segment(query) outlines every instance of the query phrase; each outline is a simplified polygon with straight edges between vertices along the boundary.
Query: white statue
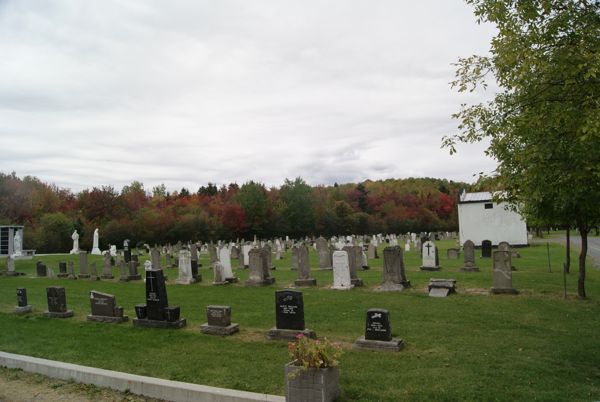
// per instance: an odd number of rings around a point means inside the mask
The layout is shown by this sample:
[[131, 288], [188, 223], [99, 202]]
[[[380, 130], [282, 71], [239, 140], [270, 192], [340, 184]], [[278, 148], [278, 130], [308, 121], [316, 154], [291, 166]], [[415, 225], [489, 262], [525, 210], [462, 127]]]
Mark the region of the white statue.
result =
[[17, 230], [14, 236], [13, 241], [13, 256], [21, 256], [22, 254], [22, 235], [20, 230]]
[[96, 228], [93, 235], [93, 248], [91, 252], [91, 254], [97, 255], [101, 255], [102, 254], [99, 248], [99, 232], [98, 228]]
[[75, 230], [72, 235], [73, 244], [73, 248], [70, 252], [70, 254], [78, 254], [79, 252], [79, 235], [77, 232], [77, 230]]
[[116, 245], [110, 245], [110, 254], [112, 257], [116, 257], [117, 255], [117, 250]]

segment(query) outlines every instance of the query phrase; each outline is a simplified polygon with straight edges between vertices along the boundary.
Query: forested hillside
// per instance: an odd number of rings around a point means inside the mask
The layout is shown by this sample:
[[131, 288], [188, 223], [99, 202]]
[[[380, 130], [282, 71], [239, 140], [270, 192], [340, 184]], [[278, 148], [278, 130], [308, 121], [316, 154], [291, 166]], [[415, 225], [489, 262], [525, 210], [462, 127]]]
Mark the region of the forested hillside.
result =
[[9, 174], [0, 173], [0, 224], [25, 224], [25, 248], [35, 249], [39, 252], [64, 252], [70, 249], [73, 229], [79, 230], [81, 248], [90, 249], [94, 228], [100, 228], [100, 247], [106, 249], [109, 244], [121, 244], [126, 237], [136, 244], [142, 242], [151, 244], [193, 240], [210, 240], [260, 237], [320, 235], [329, 236], [336, 234], [404, 233], [410, 231], [458, 230], [456, 206], [458, 192], [462, 188], [471, 188], [468, 184], [430, 178], [393, 179], [326, 186], [309, 186], [303, 179], [287, 180], [279, 187], [267, 188], [263, 184], [251, 181], [240, 185], [234, 183], [219, 187], [210, 183], [194, 191], [184, 188], [169, 194], [164, 184], [147, 190], [142, 183], [134, 181], [119, 192], [110, 186], [88, 189], [77, 193], [45, 183], [34, 177], [18, 178], [15, 173]]

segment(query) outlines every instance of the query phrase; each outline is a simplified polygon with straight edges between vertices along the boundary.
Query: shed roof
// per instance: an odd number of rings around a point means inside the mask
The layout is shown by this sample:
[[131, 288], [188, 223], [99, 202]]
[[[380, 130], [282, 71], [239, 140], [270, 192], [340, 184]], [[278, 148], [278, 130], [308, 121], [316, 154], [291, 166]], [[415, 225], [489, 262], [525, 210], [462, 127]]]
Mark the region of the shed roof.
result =
[[484, 202], [488, 202], [492, 200], [492, 193], [488, 192], [480, 192], [470, 193], [464, 192], [460, 194], [459, 203], [463, 203]]

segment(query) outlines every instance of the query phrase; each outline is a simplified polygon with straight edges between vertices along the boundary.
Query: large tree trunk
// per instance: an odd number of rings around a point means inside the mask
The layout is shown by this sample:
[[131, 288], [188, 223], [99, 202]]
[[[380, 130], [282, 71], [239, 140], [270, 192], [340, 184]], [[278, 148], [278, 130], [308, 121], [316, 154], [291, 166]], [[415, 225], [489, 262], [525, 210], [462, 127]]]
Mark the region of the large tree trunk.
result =
[[566, 262], [565, 267], [566, 273], [570, 273], [570, 227], [567, 227], [566, 232]]
[[578, 290], [578, 296], [581, 298], [586, 298], [585, 285], [586, 264], [586, 260], [588, 244], [588, 237], [589, 229], [586, 224], [582, 223], [578, 223], [578, 228], [580, 233], [581, 239], [581, 251], [579, 257], [579, 267]]

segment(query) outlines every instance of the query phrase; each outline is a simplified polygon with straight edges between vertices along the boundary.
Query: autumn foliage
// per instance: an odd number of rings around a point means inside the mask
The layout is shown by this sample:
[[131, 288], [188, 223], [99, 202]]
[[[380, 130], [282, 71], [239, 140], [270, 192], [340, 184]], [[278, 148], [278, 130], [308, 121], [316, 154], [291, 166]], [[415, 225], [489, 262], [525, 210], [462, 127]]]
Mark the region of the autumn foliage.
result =
[[310, 186], [303, 179], [286, 180], [281, 187], [267, 188], [261, 183], [250, 181], [240, 186], [234, 183], [220, 188], [211, 183], [192, 192], [185, 188], [170, 194], [162, 184], [147, 192], [142, 183], [134, 182], [119, 191], [110, 186], [95, 187], [76, 193], [44, 183], [33, 177], [18, 178], [14, 173], [9, 175], [0, 173], [0, 224], [25, 224], [25, 247], [35, 249], [39, 252], [66, 252], [71, 245], [70, 236], [75, 228], [80, 234], [80, 246], [90, 250], [94, 228], [100, 228], [100, 247], [105, 250], [109, 244], [121, 245], [124, 239], [130, 239], [134, 243], [161, 244], [192, 240], [208, 240], [282, 236], [333, 235], [356, 233], [404, 233], [411, 231], [457, 230], [456, 200], [459, 188], [470, 188], [467, 184], [429, 178], [392, 179], [328, 186]]

